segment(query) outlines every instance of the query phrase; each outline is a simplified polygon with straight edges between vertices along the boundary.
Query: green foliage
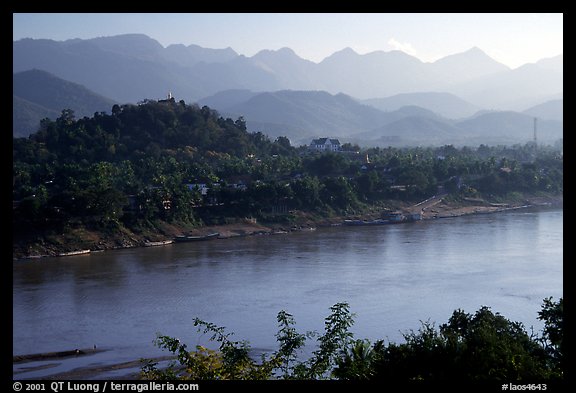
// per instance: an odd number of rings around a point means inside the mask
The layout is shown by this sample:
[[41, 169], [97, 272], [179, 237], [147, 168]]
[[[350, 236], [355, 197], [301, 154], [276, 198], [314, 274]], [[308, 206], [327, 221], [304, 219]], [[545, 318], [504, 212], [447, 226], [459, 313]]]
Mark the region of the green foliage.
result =
[[323, 180], [323, 186], [320, 193], [320, 197], [323, 203], [345, 213], [354, 209], [358, 205], [358, 201], [351, 184], [345, 177], [340, 176], [334, 178], [330, 177]]
[[542, 320], [545, 324], [542, 338], [542, 342], [546, 350], [550, 357], [552, 366], [554, 370], [557, 374], [561, 375], [565, 365], [564, 354], [564, 338], [563, 340], [564, 324], [563, 297], [556, 302], [555, 303], [551, 297], [544, 299], [542, 309], [539, 313], [538, 319]]
[[333, 375], [337, 378], [343, 380], [368, 380], [373, 378], [375, 363], [379, 358], [378, 354], [382, 351], [383, 341], [378, 341], [373, 347], [368, 339], [360, 340], [359, 338], [352, 343], [337, 361], [337, 366], [334, 370]]
[[304, 176], [291, 182], [291, 186], [294, 196], [294, 203], [296, 208], [315, 210], [319, 208], [323, 205], [323, 201], [321, 199], [321, 194], [323, 185], [317, 177]]
[[[355, 321], [347, 303], [338, 303], [330, 308], [330, 315], [325, 318], [324, 334], [320, 336], [316, 332], [298, 333], [293, 316], [285, 311], [278, 312], [277, 318], [279, 331], [275, 334], [280, 347], [269, 358], [264, 354], [258, 363], [250, 357], [250, 346], [247, 341], [231, 341], [232, 333], [226, 333], [225, 328], [197, 319], [193, 322], [200, 332], [211, 335], [210, 340], [220, 344], [217, 351], [198, 345], [195, 351], [190, 351], [177, 339], [159, 334], [155, 344], [176, 355], [178, 364], [174, 363], [163, 369], [158, 369], [156, 362], [146, 361], [142, 368], [142, 376], [147, 379], [192, 379], [196, 380], [245, 379], [257, 380], [270, 379], [316, 379], [333, 378], [345, 380], [424, 381], [547, 381], [563, 379], [562, 349], [563, 325], [563, 300], [554, 303], [550, 297], [544, 303], [538, 317], [546, 322], [542, 337], [529, 336], [521, 323], [511, 321], [485, 307], [481, 307], [474, 315], [456, 309], [449, 320], [438, 329], [430, 321], [423, 322], [420, 330], [404, 333], [404, 344], [386, 343], [381, 339], [372, 345], [369, 340], [353, 340], [353, 335], [349, 330]], [[300, 362], [298, 354], [307, 340], [317, 336], [317, 348], [309, 359]]]
[[278, 313], [279, 330], [276, 336], [279, 344], [279, 349], [268, 358], [264, 354], [258, 363], [249, 356], [250, 350], [249, 342], [243, 341], [232, 341], [230, 338], [234, 333], [226, 333], [225, 328], [196, 318], [194, 324], [202, 334], [211, 334], [210, 340], [219, 343], [219, 351], [214, 351], [198, 345], [195, 351], [188, 351], [187, 346], [176, 339], [168, 336], [158, 335], [155, 345], [176, 355], [179, 365], [174, 363], [162, 370], [157, 368], [157, 364], [150, 361], [145, 361], [142, 370], [142, 377], [148, 379], [191, 379], [195, 380], [210, 379], [260, 380], [275, 378], [279, 372], [284, 379], [316, 379], [325, 377], [337, 360], [340, 352], [346, 348], [352, 336], [347, 330], [354, 322], [347, 303], [338, 303], [330, 308], [331, 314], [325, 319], [325, 333], [318, 338], [319, 348], [307, 362], [297, 362], [297, 351], [304, 346], [306, 339], [317, 336], [317, 332], [298, 333], [293, 326], [295, 322], [293, 316], [284, 311]]
[[[548, 380], [560, 377], [563, 373], [549, 363], [554, 356], [547, 355], [545, 349], [540, 343], [540, 339], [531, 337], [520, 323], [511, 321], [483, 306], [474, 315], [468, 314], [461, 310], [456, 310], [446, 324], [441, 325], [439, 330], [428, 322], [423, 323], [418, 332], [409, 332], [404, 335], [405, 344], [391, 344], [374, 348], [376, 361], [372, 361], [372, 378], [403, 381], [416, 380], [488, 380], [513, 381]], [[352, 369], [359, 367], [349, 361], [341, 373], [349, 377]]]
[[314, 355], [309, 362], [309, 367], [306, 376], [313, 379], [324, 377], [333, 367], [336, 364], [341, 352], [345, 350], [351, 342], [353, 335], [348, 329], [353, 325], [354, 321], [353, 319], [354, 315], [350, 313], [348, 303], [338, 303], [330, 308], [331, 313], [325, 320], [325, 333], [318, 339], [319, 343], [319, 348], [314, 353]]
[[305, 163], [305, 168], [310, 174], [322, 177], [325, 176], [339, 174], [345, 172], [349, 165], [345, 156], [335, 153], [326, 153], [314, 157]]
[[[457, 149], [451, 145], [434, 148], [371, 148], [356, 154], [357, 146], [347, 146], [354, 152], [316, 153], [292, 147], [288, 138], [279, 137], [273, 142], [261, 132], [249, 133], [243, 119], [225, 119], [209, 108], [187, 105], [183, 102], [146, 100], [136, 105], [114, 105], [110, 114], [96, 112], [93, 117], [76, 118], [73, 111], [65, 109], [55, 121], [42, 120], [39, 131], [27, 138], [14, 138], [13, 143], [13, 200], [18, 202], [12, 219], [15, 232], [32, 226], [39, 229], [61, 228], [73, 222], [88, 226], [133, 228], [145, 222], [159, 221], [194, 223], [224, 222], [249, 216], [264, 220], [283, 221], [295, 209], [317, 214], [354, 214], [371, 205], [382, 205], [394, 200], [412, 203], [427, 198], [441, 190], [456, 195], [504, 199], [527, 192], [561, 193], [563, 189], [563, 156], [554, 148], [526, 146], [465, 148]], [[194, 184], [205, 184], [209, 191], [202, 194]]]
[[296, 373], [297, 366], [290, 366], [298, 359], [297, 352], [300, 348], [304, 346], [306, 339], [312, 337], [313, 333], [309, 332], [305, 334], [298, 333], [294, 327], [295, 321], [292, 315], [283, 310], [277, 314], [277, 318], [279, 330], [276, 337], [279, 344], [279, 348], [275, 355], [280, 362], [280, 370], [284, 379], [292, 379]]

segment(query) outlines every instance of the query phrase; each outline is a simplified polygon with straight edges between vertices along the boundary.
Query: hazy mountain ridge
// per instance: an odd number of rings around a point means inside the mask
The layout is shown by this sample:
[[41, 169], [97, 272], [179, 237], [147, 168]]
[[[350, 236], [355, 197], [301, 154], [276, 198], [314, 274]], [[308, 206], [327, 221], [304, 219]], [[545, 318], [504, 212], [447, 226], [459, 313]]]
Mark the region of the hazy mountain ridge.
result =
[[563, 92], [563, 74], [555, 71], [544, 68], [536, 64], [527, 64], [507, 72], [500, 72], [464, 82], [450, 87], [447, 91], [481, 107], [497, 110], [519, 110], [546, 101], [548, 97]]
[[192, 93], [199, 90], [194, 84], [194, 79], [189, 76], [182, 67], [132, 56], [128, 53], [121, 54], [102, 49], [90, 40], [78, 40], [59, 42], [48, 40], [39, 40], [25, 39], [13, 43], [13, 73], [40, 68], [58, 77], [81, 85], [101, 95], [118, 101], [135, 103], [145, 98], [155, 98], [164, 97], [172, 87], [178, 87], [171, 90], [181, 95]]
[[[296, 144], [308, 144], [312, 138], [323, 136], [337, 137], [344, 141], [349, 141], [363, 145], [387, 145], [466, 144], [466, 140], [473, 140], [478, 143], [523, 143], [533, 140], [533, 116], [516, 112], [496, 111], [481, 111], [467, 118], [456, 120], [446, 118], [428, 109], [413, 105], [403, 106], [393, 111], [384, 112], [355, 100], [343, 94], [334, 95], [320, 91], [284, 91], [257, 93], [249, 91], [227, 91], [199, 100], [198, 105], [207, 105], [232, 118], [243, 116], [247, 122], [248, 128], [252, 131], [260, 131], [273, 137], [286, 136]], [[562, 137], [563, 125], [561, 121], [539, 119], [539, 140], [551, 142]]]
[[[352, 98], [344, 94], [332, 95], [323, 91], [276, 91], [256, 94], [245, 101], [226, 107], [214, 106], [217, 110], [236, 116], [242, 116], [246, 119], [249, 129], [261, 124], [276, 125], [272, 128], [280, 129], [283, 125], [293, 130], [300, 130], [299, 134], [313, 137], [317, 135], [329, 134], [333, 136], [344, 136], [371, 128], [375, 124], [382, 124], [387, 121], [388, 115], [374, 108], [360, 104]], [[254, 131], [265, 131], [257, 129]]]
[[113, 100], [100, 96], [81, 85], [64, 80], [42, 70], [31, 70], [13, 74], [13, 136], [25, 136], [37, 130], [40, 120], [47, 117], [53, 120], [57, 118], [63, 109], [73, 109], [76, 117], [93, 116], [95, 112], [109, 112], [114, 104]]
[[432, 92], [420, 92], [416, 93], [404, 93], [382, 98], [376, 98], [360, 101], [363, 103], [384, 111], [392, 111], [408, 105], [415, 105], [429, 110], [447, 118], [455, 119], [467, 117], [472, 115], [481, 109], [481, 108], [466, 101], [450, 93]]
[[[396, 94], [437, 91], [453, 93], [477, 106], [498, 109], [510, 109], [510, 102], [524, 98], [524, 107], [541, 103], [544, 97], [563, 92], [562, 79], [556, 76], [562, 72], [562, 55], [533, 64], [525, 70], [513, 70], [495, 61], [478, 48], [473, 48], [465, 52], [448, 56], [431, 63], [426, 63], [401, 51], [377, 51], [361, 55], [346, 47], [317, 63], [300, 58], [292, 49], [263, 50], [251, 57], [240, 55], [230, 48], [222, 49], [203, 48], [196, 45], [171, 45], [165, 48], [155, 40], [142, 34], [127, 34], [117, 36], [80, 40], [57, 41], [25, 39], [13, 42], [13, 72], [36, 68], [46, 70], [61, 78], [79, 83], [100, 94], [122, 102], [136, 102], [144, 98], [158, 99], [170, 92], [186, 101], [194, 101], [227, 89], [246, 89], [255, 91], [296, 90], [323, 90], [335, 94], [340, 92], [362, 99], [392, 96]], [[494, 100], [500, 93], [504, 93], [503, 99]]]
[[38, 130], [40, 121], [45, 118], [55, 119], [59, 116], [60, 112], [42, 106], [17, 96], [13, 94], [13, 137], [25, 137]]
[[[498, 138], [507, 130], [510, 140], [524, 140], [526, 118], [542, 117], [543, 136], [562, 136], [562, 110], [536, 106], [563, 96], [563, 55], [547, 59], [511, 70], [475, 48], [427, 64], [401, 51], [378, 51], [362, 55], [347, 47], [316, 63], [301, 58], [289, 48], [261, 51], [251, 57], [240, 55], [230, 48], [222, 49], [203, 48], [196, 45], [172, 45], [165, 47], [143, 34], [128, 34], [119, 36], [62, 41], [24, 39], [13, 42], [13, 72], [35, 68], [45, 70], [56, 77], [79, 84], [103, 96], [114, 98], [119, 103], [135, 103], [147, 98], [162, 99], [170, 92], [178, 99], [209, 106], [230, 117], [244, 116], [251, 130], [266, 132], [272, 137], [283, 135], [304, 143], [311, 137], [326, 136], [353, 138], [360, 134], [375, 139], [385, 138], [412, 143], [435, 143], [440, 139], [489, 135]], [[14, 99], [14, 118], [24, 118], [26, 113], [41, 112], [29, 98], [23, 97], [26, 101]], [[514, 117], [493, 111], [502, 109], [519, 111], [526, 110], [524, 117]]]
[[[526, 114], [510, 111], [499, 111], [486, 113], [476, 117], [456, 123], [457, 127], [474, 135], [492, 138], [501, 138], [502, 140], [517, 141], [522, 140], [529, 141], [533, 139], [534, 121], [534, 117]], [[554, 120], [547, 120], [539, 119], [537, 122], [537, 131], [538, 139], [542, 141], [551, 141], [557, 139], [562, 138], [563, 127], [562, 122]]]
[[447, 119], [418, 116], [408, 116], [377, 128], [368, 132], [353, 136], [354, 140], [358, 143], [365, 140], [364, 144], [373, 144], [394, 145], [398, 144], [417, 145], [422, 145], [424, 140], [426, 144], [437, 145], [447, 144], [449, 140], [455, 143], [462, 138], [461, 131], [450, 123]]
[[536, 65], [542, 68], [549, 69], [559, 73], [563, 73], [563, 54], [549, 58], [546, 58], [542, 59], [537, 62], [536, 61]]
[[550, 120], [563, 121], [563, 99], [558, 99], [545, 102], [529, 108], [521, 112], [530, 116], [537, 117], [543, 119]]

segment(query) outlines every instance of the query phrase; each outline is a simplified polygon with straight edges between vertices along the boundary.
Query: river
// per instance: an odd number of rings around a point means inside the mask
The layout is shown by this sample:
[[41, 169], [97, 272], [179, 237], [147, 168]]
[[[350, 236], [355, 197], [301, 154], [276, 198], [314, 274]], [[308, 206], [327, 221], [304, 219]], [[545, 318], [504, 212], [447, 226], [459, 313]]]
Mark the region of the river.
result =
[[[248, 340], [257, 353], [276, 350], [277, 314], [281, 309], [293, 314], [300, 332], [312, 330], [322, 332], [329, 307], [338, 302], [348, 302], [356, 318], [351, 330], [356, 338], [381, 339], [402, 342], [402, 332], [420, 328], [420, 321], [446, 322], [456, 308], [473, 314], [484, 304], [507, 318], [539, 331], [543, 324], [536, 318], [544, 297], [553, 296], [556, 300], [563, 295], [563, 210], [530, 208], [494, 214], [476, 215], [384, 226], [320, 228], [314, 231], [117, 250], [70, 257], [20, 261], [13, 262], [13, 355], [97, 347], [105, 351], [93, 355], [59, 360], [14, 364], [14, 378], [38, 378], [80, 367], [91, 367], [168, 354], [152, 345], [157, 332], [179, 338], [191, 347], [206, 343], [208, 336], [197, 333], [193, 323], [195, 317], [226, 327], [237, 340]], [[112, 378], [118, 374], [108, 373], [101, 378]], [[308, 341], [308, 351], [313, 350], [314, 342]]]

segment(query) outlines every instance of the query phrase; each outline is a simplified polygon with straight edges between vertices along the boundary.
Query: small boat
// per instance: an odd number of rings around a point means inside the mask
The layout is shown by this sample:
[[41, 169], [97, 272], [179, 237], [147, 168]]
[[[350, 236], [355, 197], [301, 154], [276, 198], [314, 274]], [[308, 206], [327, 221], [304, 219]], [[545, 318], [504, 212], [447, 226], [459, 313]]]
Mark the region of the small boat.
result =
[[86, 250], [71, 251], [69, 252], [60, 253], [56, 256], [61, 256], [59, 257], [66, 256], [71, 256], [78, 255], [87, 254], [91, 252], [92, 251], [88, 249]]
[[344, 220], [343, 224], [345, 225], [356, 226], [362, 225], [366, 225], [366, 221], [362, 220]]
[[164, 241], [144, 242], [144, 246], [146, 247], [161, 246], [170, 244], [174, 243], [174, 240], [164, 240]]
[[346, 220], [342, 223], [345, 225], [352, 226], [368, 226], [383, 225], [394, 224], [402, 222], [403, 221], [397, 221], [385, 219], [377, 219], [373, 220]]
[[176, 236], [174, 239], [175, 242], [187, 242], [200, 241], [216, 239], [220, 235], [219, 231], [214, 233], [202, 236], [190, 236], [186, 235]]

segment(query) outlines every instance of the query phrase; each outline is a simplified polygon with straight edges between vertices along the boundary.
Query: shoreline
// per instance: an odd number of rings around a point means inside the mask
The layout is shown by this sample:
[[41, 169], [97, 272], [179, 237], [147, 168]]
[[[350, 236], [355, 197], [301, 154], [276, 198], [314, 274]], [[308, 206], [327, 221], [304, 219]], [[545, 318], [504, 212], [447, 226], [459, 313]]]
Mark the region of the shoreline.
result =
[[[197, 227], [187, 231], [181, 227], [165, 224], [161, 234], [145, 234], [139, 236], [133, 233], [125, 234], [119, 238], [99, 238], [97, 234], [89, 233], [84, 230], [80, 235], [90, 238], [96, 243], [94, 247], [79, 246], [74, 250], [69, 249], [70, 239], [62, 241], [66, 248], [53, 245], [49, 247], [38, 247], [47, 253], [27, 254], [13, 249], [13, 261], [18, 261], [83, 254], [87, 256], [91, 253], [117, 249], [144, 247], [149, 247], [152, 242], [161, 247], [164, 244], [171, 244], [175, 237], [180, 236], [185, 232], [189, 236], [203, 237], [217, 232], [219, 236], [208, 241], [223, 240], [233, 238], [264, 235], [275, 235], [303, 231], [311, 231], [319, 227], [341, 226], [347, 220], [372, 220], [380, 218], [380, 213], [367, 213], [355, 215], [318, 218], [302, 212], [297, 212], [298, 216], [294, 223], [289, 224], [272, 222], [258, 223], [253, 220], [241, 220], [235, 223]], [[533, 207], [563, 207], [563, 195], [545, 196], [528, 196], [520, 202], [500, 203], [494, 203], [478, 198], [464, 198], [457, 202], [445, 200], [449, 195], [445, 194], [431, 197], [414, 205], [401, 207], [396, 210], [412, 213], [420, 212], [422, 220], [431, 220], [481, 214], [489, 214]], [[406, 222], [389, 223], [395, 226]]]
[[[140, 358], [129, 361], [104, 365], [84, 366], [75, 368], [67, 371], [63, 371], [39, 377], [27, 377], [23, 375], [23, 378], [17, 378], [14, 380], [92, 380], [103, 379], [126, 380], [141, 380], [140, 375], [140, 371], [143, 364]], [[45, 365], [37, 366], [29, 370], [13, 372], [13, 377], [20, 374], [26, 374], [26, 372], [49, 369], [57, 366], [57, 364], [47, 364]], [[146, 359], [155, 362], [164, 362], [177, 359], [175, 355], [165, 355]], [[125, 370], [119, 376], [118, 372], [121, 370]], [[112, 377], [107, 374], [111, 373], [116, 374]]]
[[76, 349], [64, 351], [29, 354], [19, 355], [13, 356], [13, 364], [18, 363], [22, 363], [38, 361], [42, 361], [54, 359], [63, 359], [81, 356], [85, 356], [94, 354], [99, 353], [105, 351], [104, 349], [90, 348], [88, 349]]

